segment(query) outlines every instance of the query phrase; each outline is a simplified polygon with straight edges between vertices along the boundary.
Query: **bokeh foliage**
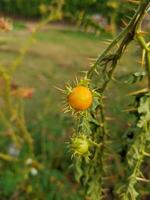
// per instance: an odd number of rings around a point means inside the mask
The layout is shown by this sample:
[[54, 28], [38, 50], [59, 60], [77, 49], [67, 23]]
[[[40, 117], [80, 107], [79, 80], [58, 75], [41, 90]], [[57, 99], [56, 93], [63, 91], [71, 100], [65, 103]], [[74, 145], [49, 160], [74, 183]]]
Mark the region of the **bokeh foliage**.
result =
[[[27, 145], [23, 145], [18, 158], [19, 162], [4, 160], [0, 160], [0, 197], [4, 200], [12, 199], [31, 200], [80, 200], [84, 198], [82, 192], [79, 188], [79, 185], [75, 183], [70, 159], [71, 157], [65, 144], [68, 141], [75, 123], [70, 116], [65, 116], [60, 112], [61, 106], [60, 93], [58, 93], [54, 87], [55, 85], [61, 87], [66, 82], [74, 77], [76, 72], [87, 69], [88, 64], [87, 57], [95, 57], [105, 46], [100, 39], [106, 36], [96, 37], [91, 34], [87, 34], [70, 30], [63, 28], [59, 29], [54, 27], [48, 27], [45, 31], [35, 34], [35, 42], [16, 72], [13, 81], [16, 85], [23, 86], [34, 87], [36, 91], [32, 99], [23, 101], [25, 108], [25, 118], [27, 122], [27, 127], [34, 140], [34, 156], [31, 155]], [[124, 84], [123, 80], [128, 78], [128, 73], [136, 72], [139, 67], [139, 62], [137, 65], [136, 60], [139, 55], [139, 50], [135, 51], [136, 47], [134, 43], [130, 48], [128, 53], [124, 56], [117, 74], [117, 78], [112, 84], [107, 92], [108, 100], [107, 108], [108, 117], [111, 121], [109, 127], [111, 131], [111, 137], [117, 142], [111, 146], [120, 156], [116, 158], [112, 161], [112, 170], [115, 174], [117, 168], [121, 176], [122, 168], [119, 163], [124, 164], [122, 160], [125, 158], [124, 148], [125, 136], [129, 141], [129, 145], [132, 141], [132, 135], [129, 129], [129, 134], [123, 132], [129, 125], [126, 121], [130, 118], [129, 113], [120, 111], [120, 107], [126, 108], [126, 102], [130, 103], [130, 98], [123, 95], [129, 91], [129, 85]], [[26, 41], [25, 38], [29, 36], [31, 30], [26, 24], [16, 21], [14, 30], [7, 34], [1, 33], [2, 44], [1, 47], [2, 52], [0, 56], [2, 65], [7, 69], [20, 52], [19, 47]], [[1, 125], [1, 141], [0, 146], [2, 151], [6, 153], [13, 149], [12, 142], [10, 138], [9, 130]], [[138, 189], [142, 192], [143, 200], [149, 192], [150, 186], [144, 187], [142, 184], [143, 187]], [[34, 14], [29, 13], [22, 16], [39, 16], [40, 13]], [[131, 86], [131, 90], [144, 85], [137, 83], [137, 85]], [[115, 183], [116, 179], [115, 178], [108, 183], [112, 186]], [[26, 2], [29, 10], [34, 9]], [[94, 1], [90, 2], [86, 5], [94, 5]], [[13, 8], [15, 1], [12, 3], [8, 1]], [[149, 170], [148, 166], [145, 171], [146, 175]], [[113, 196], [110, 190], [110, 195], [109, 200]], [[19, 12], [21, 16], [21, 3]], [[76, 1], [78, 6], [80, 1]], [[92, 14], [92, 10], [87, 12]], [[10, 7], [9, 13], [12, 12]], [[33, 1], [34, 3], [39, 1]], [[147, 165], [147, 159], [145, 165]], [[132, 121], [132, 116], [130, 119]]]
[[[128, 12], [128, 16], [132, 16], [135, 5], [129, 3], [124, 0], [118, 0], [120, 1], [114, 0], [65, 0], [63, 2], [63, 10], [65, 14], [66, 17], [70, 16], [74, 16], [78, 13], [82, 11], [83, 11], [90, 15], [95, 14], [101, 14], [106, 17], [110, 19], [114, 11], [118, 17], [118, 19], [116, 16], [116, 22], [120, 24], [120, 18], [124, 17]], [[1, 0], [0, 3], [0, 10], [4, 13], [8, 14], [9, 15], [20, 16], [28, 18], [36, 18], [41, 16], [41, 12], [40, 7], [41, 5], [48, 6], [62, 3], [62, 1], [52, 0], [32, 0], [28, 1], [24, 0]]]

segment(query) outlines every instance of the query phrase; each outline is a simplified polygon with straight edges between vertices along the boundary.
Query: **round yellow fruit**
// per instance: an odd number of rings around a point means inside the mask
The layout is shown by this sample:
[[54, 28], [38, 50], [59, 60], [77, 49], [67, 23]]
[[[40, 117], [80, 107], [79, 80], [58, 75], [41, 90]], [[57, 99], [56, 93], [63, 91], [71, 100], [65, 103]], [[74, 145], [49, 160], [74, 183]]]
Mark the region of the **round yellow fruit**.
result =
[[73, 88], [72, 92], [69, 94], [68, 99], [69, 105], [74, 109], [78, 111], [86, 110], [87, 109], [91, 106], [93, 98], [92, 96], [92, 92], [89, 89], [89, 88], [82, 86], [78, 86], [74, 88]]

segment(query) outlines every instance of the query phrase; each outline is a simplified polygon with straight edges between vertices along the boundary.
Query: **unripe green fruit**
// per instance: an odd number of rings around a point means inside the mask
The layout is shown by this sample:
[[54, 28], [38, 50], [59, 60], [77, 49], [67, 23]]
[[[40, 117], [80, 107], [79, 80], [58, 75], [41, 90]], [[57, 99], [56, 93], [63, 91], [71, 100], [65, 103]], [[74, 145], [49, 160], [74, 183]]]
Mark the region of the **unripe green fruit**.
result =
[[78, 139], [76, 146], [76, 151], [80, 154], [84, 154], [88, 152], [89, 146], [87, 141], [86, 140]]
[[74, 155], [84, 155], [89, 153], [89, 142], [87, 138], [85, 137], [87, 136], [82, 135], [81, 136], [75, 137], [72, 138], [71, 144], [71, 148], [74, 153]]

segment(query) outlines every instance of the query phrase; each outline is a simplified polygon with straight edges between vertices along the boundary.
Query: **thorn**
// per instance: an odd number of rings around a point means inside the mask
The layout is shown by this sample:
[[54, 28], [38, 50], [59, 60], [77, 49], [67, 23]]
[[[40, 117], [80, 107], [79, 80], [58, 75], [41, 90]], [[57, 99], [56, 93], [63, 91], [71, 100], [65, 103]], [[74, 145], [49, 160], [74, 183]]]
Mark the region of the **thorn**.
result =
[[67, 84], [66, 89], [70, 94], [72, 91], [72, 89], [70, 85], [68, 85]]
[[139, 4], [139, 1], [137, 0], [126, 0], [129, 2], [135, 4]]
[[130, 96], [135, 95], [142, 93], [148, 92], [148, 89], [147, 88], [143, 88], [143, 89], [135, 91], [132, 92], [127, 94], [126, 96]]
[[115, 121], [115, 118], [109, 117], [105, 117], [105, 120], [110, 121]]
[[107, 99], [107, 96], [104, 96], [101, 98], [106, 99]]
[[80, 71], [80, 73], [85, 74], [89, 73], [86, 71]]
[[137, 33], [138, 35], [143, 36], [149, 35], [149, 32], [143, 31], [141, 31]]
[[76, 76], [75, 78], [75, 85], [78, 85], [79, 82]]
[[102, 42], [107, 45], [109, 45], [111, 42], [106, 41]]
[[88, 58], [88, 60], [92, 61], [92, 62], [96, 61], [96, 58]]
[[95, 67], [95, 70], [94, 70], [97, 75], [99, 75], [99, 73]]
[[139, 175], [140, 177], [145, 179], [145, 178], [142, 172], [140, 170]]
[[141, 65], [141, 68], [143, 64], [144, 66], [145, 62], [141, 61], [136, 61], [137, 63]]
[[123, 112], [132, 112], [138, 110], [135, 108], [127, 108], [129, 109], [124, 109]]
[[121, 30], [124, 30], [125, 27], [121, 27]]
[[56, 88], [57, 90], [62, 92], [65, 93], [65, 90], [62, 89], [56, 86], [54, 86], [55, 90]]
[[113, 81], [117, 81], [117, 79], [113, 76], [111, 78]]
[[123, 18], [121, 21], [122, 22], [124, 27], [126, 27], [128, 25]]
[[64, 112], [63, 110], [64, 114], [65, 114], [71, 111], [67, 110], [65, 110]]
[[88, 65], [91, 67], [93, 67], [93, 62]]
[[150, 157], [150, 154], [146, 152], [142, 153], [144, 154], [144, 156]]
[[127, 19], [131, 20], [132, 18], [133, 17], [126, 16]]
[[144, 178], [138, 177], [135, 178], [139, 181], [140, 181], [149, 183], [150, 181], [150, 180]]
[[[119, 44], [117, 43], [116, 44], [116, 45], [119, 49]], [[127, 53], [127, 50], [126, 51]]]
[[110, 39], [105, 39], [104, 41], [108, 42], [112, 42], [114, 40]]

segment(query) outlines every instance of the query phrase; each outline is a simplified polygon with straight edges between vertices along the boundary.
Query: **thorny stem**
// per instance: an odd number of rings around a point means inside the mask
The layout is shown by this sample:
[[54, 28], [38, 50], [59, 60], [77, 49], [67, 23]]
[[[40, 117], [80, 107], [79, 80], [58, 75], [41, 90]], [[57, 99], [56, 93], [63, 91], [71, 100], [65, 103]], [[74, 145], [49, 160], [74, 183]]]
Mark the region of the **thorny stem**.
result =
[[[148, 124], [146, 125], [145, 125], [144, 129], [140, 135], [135, 139], [135, 141], [131, 147], [129, 147], [132, 149], [135, 143], [141, 138], [140, 143], [140, 150], [138, 150], [139, 152], [139, 157], [134, 166], [133, 169], [131, 176], [129, 178], [125, 193], [122, 194], [122, 199], [125, 200], [129, 198], [129, 194], [131, 195], [130, 197], [132, 198], [132, 193], [128, 190], [130, 190], [130, 184], [133, 184], [132, 188], [134, 186], [136, 182], [141, 180], [141, 178], [137, 178], [140, 172], [141, 165], [144, 159], [144, 156], [146, 156], [144, 152], [145, 152], [146, 144], [147, 133], [149, 132], [148, 128]], [[136, 38], [138, 42], [142, 49], [143, 51], [144, 49], [146, 53], [145, 56], [145, 61], [146, 59], [145, 67], [147, 74], [148, 86], [148, 90], [150, 93], [150, 50], [147, 43], [146, 42], [144, 38], [141, 33], [141, 23], [143, 18], [141, 18], [141, 19], [137, 25], [138, 25], [136, 29]], [[130, 148], [129, 150], [128, 152], [130, 152]]]
[[138, 42], [139, 42], [140, 45], [142, 49], [144, 49], [146, 53], [145, 55], [146, 59], [144, 60], [146, 60], [145, 67], [147, 73], [148, 85], [148, 89], [150, 93], [150, 49], [147, 44], [143, 36], [140, 35], [140, 30], [138, 30], [137, 34], [137, 38], [136, 36]]
[[88, 78], [92, 78], [93, 74], [97, 67], [102, 61], [110, 51], [110, 50], [114, 48], [123, 37], [128, 37], [128, 34], [132, 33], [134, 37], [134, 32], [138, 23], [140, 22], [143, 17], [145, 13], [145, 11], [149, 3], [149, 0], [143, 0], [137, 10], [135, 14], [130, 22], [126, 28], [121, 32], [120, 33], [110, 44], [103, 52], [100, 56], [99, 55], [96, 61], [88, 72], [87, 76]]
[[140, 21], [137, 28], [136, 33], [136, 37], [139, 44], [141, 47], [143, 51], [144, 49], [146, 53], [145, 54], [145, 61], [146, 59], [145, 67], [147, 74], [148, 86], [148, 90], [150, 93], [150, 49], [144, 38], [141, 33], [141, 21]]
[[135, 148], [134, 146], [137, 141], [141, 142], [140, 143], [140, 146], [138, 150], [137, 150], [139, 155], [137, 160], [134, 165], [130, 176], [127, 181], [128, 181], [126, 186], [125, 191], [120, 194], [121, 200], [128, 200], [130, 194], [130, 199], [136, 200], [132, 196], [131, 187], [133, 187], [136, 183], [138, 181], [143, 181], [148, 182], [150, 181], [144, 178], [138, 177], [140, 174], [140, 169], [142, 162], [143, 164], [144, 157], [150, 155], [147, 153], [145, 153], [146, 147], [146, 138], [147, 138], [149, 133], [148, 126], [148, 122], [146, 123], [144, 127], [141, 134], [137, 136], [134, 142], [131, 146], [129, 150], [128, 149], [128, 154], [131, 150], [132, 153], [132, 149]]
[[[135, 185], [136, 181], [138, 181], [142, 180], [137, 178], [139, 174], [142, 163], [144, 159], [144, 156], [146, 156], [145, 150], [146, 146], [146, 140], [148, 131], [149, 132], [148, 128], [148, 124], [146, 125], [145, 125], [144, 129], [140, 135], [135, 139], [135, 143], [139, 140], [139, 136], [141, 138], [139, 154], [139, 157], [135, 164], [135, 165], [133, 169], [132, 174], [129, 178], [129, 180], [127, 186], [125, 194], [124, 192], [122, 198], [124, 200], [128, 199], [128, 195], [131, 194], [129, 191], [130, 184], [134, 182]], [[138, 24], [138, 26], [136, 30], [136, 38], [138, 42], [142, 49], [143, 51], [144, 49], [146, 53], [145, 56], [146, 63], [145, 64], [145, 69], [147, 73], [148, 86], [148, 90], [150, 93], [150, 50], [147, 43], [146, 42], [144, 38], [141, 33], [141, 24], [142, 18], [141, 20]], [[133, 148], [132, 146], [134, 145], [134, 144], [129, 148]], [[130, 152], [130, 149], [129, 150], [128, 152]]]
[[148, 79], [148, 89], [150, 93], [150, 51], [146, 53], [146, 64], [147, 62], [146, 66], [148, 67], [146, 67]]
[[[108, 72], [108, 79], [103, 83], [102, 87], [97, 90], [101, 93], [102, 97], [108, 85], [111, 80], [118, 63], [118, 61], [121, 57], [129, 43], [133, 40], [136, 34], [136, 30], [137, 30], [142, 20], [145, 15], [146, 8], [147, 8], [149, 4], [149, 0], [142, 0], [134, 16], [126, 28], [119, 34], [103, 52], [97, 59], [90, 69], [87, 74], [87, 77], [91, 79], [92, 78], [94, 73], [97, 69], [97, 65], [98, 66], [100, 67], [102, 62], [106, 60], [109, 55], [108, 54], [118, 43], [121, 39], [122, 40], [119, 46], [114, 54], [113, 54], [111, 62], [110, 69]], [[102, 139], [101, 154], [101, 161], [103, 160], [104, 152], [105, 152], [104, 147], [105, 146], [106, 134], [107, 132], [105, 126], [105, 117], [103, 107], [99, 107], [101, 119], [102, 126], [100, 127], [102, 131], [102, 136], [101, 141]], [[146, 53], [147, 69], [148, 79], [148, 87], [150, 92], [150, 54], [147, 46], [142, 41], [141, 45], [143, 45], [144, 44], [144, 48], [147, 52]], [[137, 174], [143, 159], [143, 153], [140, 160], [136, 163], [133, 173], [133, 174]], [[127, 190], [125, 195], [125, 199], [128, 192], [128, 190]], [[129, 178], [132, 179], [132, 176]], [[130, 185], [130, 180], [129, 183]]]
[[120, 45], [120, 46], [114, 55], [112, 59], [112, 63], [110, 69], [110, 71], [108, 73], [108, 79], [107, 79], [99, 90], [101, 93], [105, 93], [104, 92], [107, 87], [107, 86], [111, 80], [112, 77], [115, 70], [117, 66], [118, 61], [122, 55], [125, 50], [127, 46], [133, 38], [133, 37], [130, 33], [126, 36], [128, 37], [125, 37]]

